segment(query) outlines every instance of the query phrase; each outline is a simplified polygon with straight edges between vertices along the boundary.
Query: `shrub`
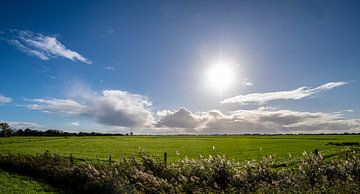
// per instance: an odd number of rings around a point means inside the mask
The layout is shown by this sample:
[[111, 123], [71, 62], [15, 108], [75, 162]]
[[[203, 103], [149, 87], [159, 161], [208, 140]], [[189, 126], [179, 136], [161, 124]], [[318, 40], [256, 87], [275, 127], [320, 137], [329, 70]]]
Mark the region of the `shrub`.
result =
[[304, 153], [302, 160], [290, 167], [279, 168], [274, 159], [270, 156], [260, 161], [249, 161], [245, 163], [241, 163], [230, 160], [223, 156], [211, 156], [207, 158], [191, 159], [186, 158], [174, 164], [166, 165], [158, 158], [142, 153], [140, 159], [131, 158], [112, 163], [100, 163], [74, 162], [72, 157], [68, 158], [47, 152], [35, 156], [17, 155], [0, 155], [0, 168], [17, 172], [42, 179], [51, 184], [73, 192], [88, 193], [272, 193], [276, 192], [283, 193], [360, 193], [360, 159], [356, 150], [346, 150], [342, 158], [327, 160], [319, 153]]

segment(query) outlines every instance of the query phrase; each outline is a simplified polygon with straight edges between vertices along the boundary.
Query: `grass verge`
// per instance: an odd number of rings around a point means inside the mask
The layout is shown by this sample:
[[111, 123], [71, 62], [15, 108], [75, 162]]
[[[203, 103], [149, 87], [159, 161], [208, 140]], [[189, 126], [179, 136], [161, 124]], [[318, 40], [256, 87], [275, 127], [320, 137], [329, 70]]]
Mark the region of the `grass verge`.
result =
[[58, 193], [57, 190], [48, 185], [33, 179], [33, 178], [25, 176], [20, 175], [2, 170], [0, 170], [0, 193], [13, 194], [23, 193], [30, 194], [54, 194]]

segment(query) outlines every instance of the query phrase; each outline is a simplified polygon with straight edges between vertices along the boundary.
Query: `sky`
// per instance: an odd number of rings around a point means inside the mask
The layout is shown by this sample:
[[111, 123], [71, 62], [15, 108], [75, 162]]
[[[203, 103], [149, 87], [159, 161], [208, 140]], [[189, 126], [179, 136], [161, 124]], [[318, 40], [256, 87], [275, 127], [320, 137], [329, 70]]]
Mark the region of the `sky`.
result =
[[14, 128], [53, 129], [76, 132], [83, 131], [146, 134], [163, 134], [186, 133], [195, 134], [228, 133], [233, 134], [256, 133], [331, 133], [360, 132], [360, 85], [359, 81], [360, 69], [360, 1], [309, 0], [293, 1], [278, 0], [196, 1], [32, 1], [1, 0], [0, 9], [0, 121], [7, 122]]

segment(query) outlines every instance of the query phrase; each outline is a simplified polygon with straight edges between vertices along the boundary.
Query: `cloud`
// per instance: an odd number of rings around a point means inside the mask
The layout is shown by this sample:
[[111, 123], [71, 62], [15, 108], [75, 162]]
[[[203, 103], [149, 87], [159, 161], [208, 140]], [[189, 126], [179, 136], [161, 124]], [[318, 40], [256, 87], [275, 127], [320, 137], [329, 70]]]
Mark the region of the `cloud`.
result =
[[115, 68], [111, 66], [105, 66], [104, 69], [109, 70], [114, 70]]
[[80, 123], [78, 121], [75, 121], [70, 123], [68, 124], [74, 126], [79, 127], [80, 125]]
[[249, 81], [243, 81], [242, 80], [241, 85], [251, 87], [249, 86], [253, 86], [253, 83]]
[[19, 129], [24, 129], [28, 128], [36, 130], [42, 130], [45, 128], [41, 125], [36, 123], [30, 122], [25, 122], [9, 121], [3, 121], [9, 124], [12, 128]]
[[107, 32], [108, 34], [112, 34], [116, 31], [112, 29], [108, 29]]
[[347, 109], [343, 110], [335, 112], [336, 113], [340, 114], [345, 113], [351, 113], [355, 111], [356, 110], [350, 109]]
[[200, 125], [202, 121], [201, 117], [191, 113], [190, 111], [185, 108], [180, 108], [179, 110], [173, 111], [166, 110], [164, 111], [159, 111], [158, 114], [161, 118], [156, 124], [157, 127], [161, 127], [180, 128], [195, 128]]
[[92, 62], [88, 59], [84, 57], [80, 54], [67, 48], [54, 36], [46, 36], [42, 34], [29, 31], [12, 30], [13, 34], [8, 40], [9, 43], [15, 46], [22, 51], [30, 55], [35, 56], [43, 60], [48, 60], [52, 58], [61, 57], [74, 61], [79, 61], [84, 63], [91, 64]]
[[143, 127], [149, 125], [153, 120], [151, 111], [149, 109], [151, 102], [145, 97], [140, 95], [118, 90], [105, 90], [100, 93], [88, 92], [78, 94], [76, 99], [59, 99], [55, 98], [47, 99], [35, 99], [31, 100], [32, 104], [25, 105], [28, 109], [39, 110], [48, 113], [58, 113], [68, 115], [78, 115], [93, 118], [99, 123], [111, 126], [134, 127]]
[[[154, 113], [151, 101], [145, 96], [124, 91], [118, 90], [104, 90], [100, 92], [94, 92], [80, 84], [68, 92], [69, 98], [52, 98], [24, 99], [27, 108], [55, 114], [86, 117], [94, 119], [97, 123], [97, 125], [108, 131], [116, 131], [121, 130], [130, 131], [135, 131], [142, 134], [183, 133], [208, 134], [233, 134], [260, 133], [265, 134], [288, 133], [329, 133], [360, 132], [360, 119], [348, 119], [343, 115], [353, 111], [351, 109], [343, 111], [327, 113], [323, 112], [306, 112], [287, 110], [280, 110], [275, 107], [267, 106], [252, 110], [240, 110], [227, 112], [223, 112], [216, 110], [193, 112], [188, 109], [183, 107], [175, 110], [161, 110]], [[292, 96], [304, 96], [298, 99], [313, 95], [318, 92], [328, 90], [346, 84], [345, 82], [330, 82], [314, 88], [303, 87], [289, 92], [299, 93]], [[76, 121], [66, 124], [76, 126], [81, 124]]]
[[[336, 113], [310, 112], [303, 112], [287, 110], [262, 109], [254, 110], [239, 110], [225, 114], [217, 110], [215, 110], [204, 112], [192, 113], [186, 109], [182, 108], [176, 111], [162, 111], [163, 114], [158, 114], [160, 118], [159, 119], [156, 127], [176, 133], [182, 132], [189, 133], [215, 133], [219, 134], [226, 133], [234, 134], [255, 133], [264, 133], [268, 134], [281, 133], [294, 133], [337, 132], [346, 132], [351, 131], [356, 132], [360, 132], [360, 119], [345, 119], [342, 114]], [[161, 131], [161, 129], [156, 130]]]
[[35, 103], [33, 104], [26, 105], [29, 109], [36, 110], [41, 110], [45, 112], [54, 112], [72, 115], [77, 115], [81, 114], [85, 111], [86, 111], [87, 106], [79, 103], [76, 101], [69, 99], [60, 99], [52, 98], [50, 99], [37, 99], [31, 100]]
[[8, 103], [12, 101], [12, 98], [1, 95], [0, 96], [0, 104], [4, 103]]
[[312, 96], [320, 92], [330, 90], [336, 87], [337, 87], [348, 84], [347, 82], [331, 82], [324, 84], [314, 88], [308, 87], [301, 87], [293, 90], [276, 92], [262, 93], [253, 93], [244, 95], [240, 95], [233, 97], [225, 99], [220, 102], [224, 104], [230, 103], [251, 104], [262, 104], [270, 101], [279, 100], [299, 100], [308, 97]]

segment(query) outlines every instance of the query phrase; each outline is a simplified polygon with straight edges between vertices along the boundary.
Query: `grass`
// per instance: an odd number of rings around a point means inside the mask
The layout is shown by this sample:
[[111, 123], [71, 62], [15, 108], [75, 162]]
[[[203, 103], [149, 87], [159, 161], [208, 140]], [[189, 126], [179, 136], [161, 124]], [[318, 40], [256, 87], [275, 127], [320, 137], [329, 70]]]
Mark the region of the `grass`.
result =
[[[173, 162], [185, 157], [192, 158], [198, 158], [200, 154], [205, 157], [209, 155], [224, 155], [231, 159], [239, 161], [244, 161], [254, 159], [260, 159], [271, 154], [279, 160], [287, 160], [290, 153], [293, 158], [299, 158], [303, 151], [310, 152], [317, 148], [323, 155], [335, 154], [345, 147], [339, 146], [341, 142], [360, 142], [360, 136], [356, 135], [323, 135], [321, 136], [134, 136], [100, 137], [20, 137], [0, 138], [0, 154], [12, 153], [13, 154], [35, 154], [47, 151], [65, 156], [73, 155], [74, 157], [89, 160], [94, 160], [99, 159], [104, 160], [108, 159], [110, 154], [113, 160], [118, 160], [138, 153], [139, 148], [147, 153], [162, 156], [164, 152], [168, 152], [168, 161]], [[177, 151], [180, 155], [176, 155]]]
[[7, 171], [0, 170], [0, 193], [14, 194], [21, 193], [33, 194], [38, 193], [42, 194], [43, 193], [49, 194], [50, 193], [57, 193], [54, 189], [47, 185], [43, 183], [37, 181], [29, 177], [25, 176], [18, 175], [13, 173], [5, 172]]
[[[111, 154], [113, 161], [119, 161], [123, 158], [128, 158], [137, 154], [140, 158], [139, 149], [149, 154], [162, 156], [164, 152], [168, 152], [168, 161], [175, 162], [186, 157], [192, 159], [199, 159], [200, 154], [206, 158], [210, 155], [224, 155], [231, 160], [243, 162], [254, 159], [259, 160], [266, 156], [272, 155], [280, 162], [287, 162], [296, 160], [300, 161], [303, 151], [310, 153], [316, 149], [324, 156], [336, 155], [342, 150], [347, 147], [359, 148], [360, 140], [360, 135], [307, 135], [305, 136], [146, 136], [82, 137], [20, 137], [0, 138], [0, 154], [16, 154], [35, 155], [48, 151], [51, 153], [67, 157], [71, 155], [75, 158], [79, 159], [83, 159], [87, 162], [96, 162], [98, 159], [107, 160]], [[5, 171], [0, 171], [0, 193], [55, 193], [54, 189], [42, 183], [28, 177], [9, 173]], [[201, 159], [193, 164], [200, 164]], [[190, 163], [189, 168], [194, 168]], [[155, 186], [150, 188], [158, 189]], [[154, 184], [159, 184], [155, 180]], [[173, 168], [177, 170], [178, 166]], [[223, 161], [220, 157], [219, 161]], [[359, 187], [355, 184], [355, 188]]]

